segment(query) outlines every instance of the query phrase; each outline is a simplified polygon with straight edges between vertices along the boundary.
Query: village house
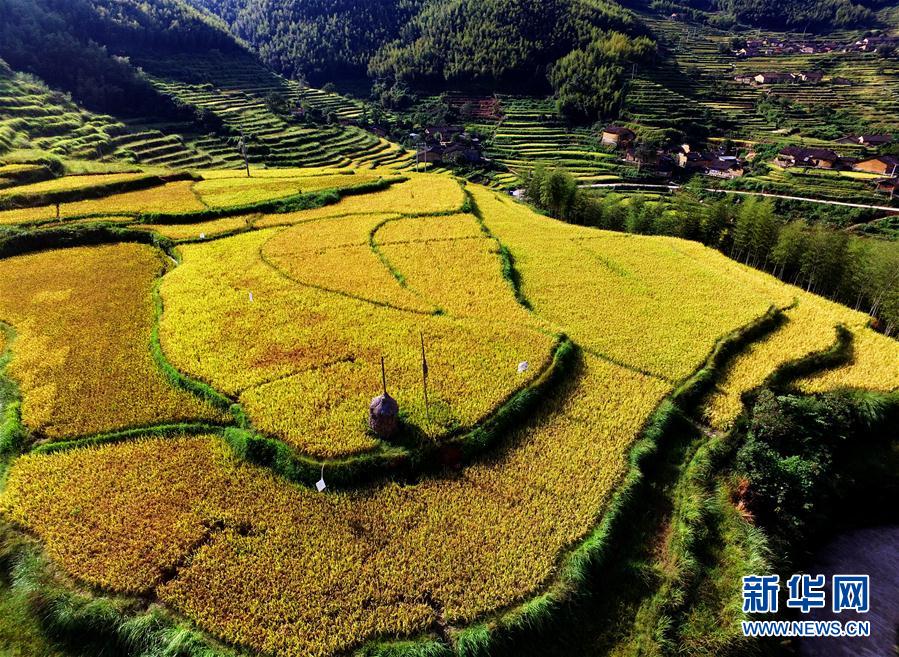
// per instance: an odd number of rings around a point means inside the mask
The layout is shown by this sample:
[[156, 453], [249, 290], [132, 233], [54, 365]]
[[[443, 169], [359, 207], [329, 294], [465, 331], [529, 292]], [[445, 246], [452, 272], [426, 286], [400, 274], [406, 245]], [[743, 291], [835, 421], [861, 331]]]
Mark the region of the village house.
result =
[[442, 146], [447, 146], [453, 142], [455, 138], [461, 136], [465, 130], [462, 126], [446, 125], [440, 126], [431, 126], [424, 129], [424, 136], [426, 141], [439, 143]]
[[841, 46], [835, 42], [797, 41], [780, 41], [765, 39], [748, 39], [744, 47], [734, 52], [736, 56], [744, 58], [749, 57], [796, 54], [797, 53], [807, 54], [826, 53], [836, 50]]
[[834, 77], [829, 81], [833, 85], [846, 86], [850, 86], [854, 84], [850, 79], [843, 77]]
[[439, 164], [453, 166], [468, 164], [478, 164], [485, 161], [480, 150], [472, 146], [467, 146], [460, 144], [453, 144], [445, 148], [438, 145], [428, 147], [419, 153], [419, 162], [424, 163]]
[[853, 170], [890, 176], [896, 176], [899, 172], [899, 156], [884, 155], [877, 157], [865, 159], [858, 162], [853, 166]]
[[869, 135], [849, 135], [838, 140], [837, 143], [848, 144], [855, 144], [862, 145], [869, 148], [878, 148], [892, 143], [893, 139], [892, 135], [886, 134], [871, 134]]
[[854, 50], [862, 52], [873, 52], [882, 46], [887, 47], [899, 47], [899, 37], [882, 35], [866, 37], [855, 42], [852, 47], [847, 48], [847, 50]]
[[778, 154], [775, 159], [776, 164], [783, 167], [787, 167], [798, 166], [829, 169], [836, 168], [840, 161], [840, 156], [830, 149], [816, 148], [808, 148], [797, 146], [789, 146], [782, 149]]
[[706, 172], [711, 163], [719, 157], [715, 154], [707, 151], [694, 150], [689, 144], [683, 144], [672, 152], [675, 163], [677, 166], [688, 171]]
[[706, 171], [707, 175], [720, 178], [729, 179], [743, 176], [745, 172], [742, 162], [737, 157], [719, 157], [710, 163]]
[[885, 178], [877, 181], [876, 188], [878, 192], [889, 194], [892, 200], [899, 192], [899, 178]]
[[610, 125], [602, 129], [601, 141], [602, 145], [624, 148], [631, 144], [634, 140], [636, 136], [634, 132], [625, 127]]
[[755, 75], [754, 79], [757, 84], [774, 84], [791, 82], [794, 80], [794, 76], [790, 73], [782, 72], [763, 72]]

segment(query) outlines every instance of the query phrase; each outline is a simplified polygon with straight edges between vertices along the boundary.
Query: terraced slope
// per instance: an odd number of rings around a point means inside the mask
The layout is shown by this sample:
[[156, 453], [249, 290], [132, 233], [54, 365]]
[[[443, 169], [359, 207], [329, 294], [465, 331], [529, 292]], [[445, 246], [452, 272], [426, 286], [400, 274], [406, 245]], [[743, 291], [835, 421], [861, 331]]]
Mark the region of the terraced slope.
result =
[[52, 90], [32, 76], [14, 73], [0, 63], [0, 153], [16, 149], [36, 149], [72, 159], [117, 159], [146, 165], [176, 167], [206, 167], [228, 165], [226, 161], [215, 158], [200, 148], [188, 145], [178, 131], [186, 126], [175, 126], [175, 130], [164, 131], [139, 125], [128, 125], [110, 116], [93, 113], [78, 106], [65, 94]]
[[[346, 124], [362, 116], [364, 105], [340, 95], [302, 86], [271, 73], [250, 56], [211, 54], [207, 56], [142, 62], [160, 90], [195, 110], [201, 122], [208, 112], [224, 127], [204, 134], [196, 122], [159, 123], [149, 107], [147, 118], [122, 122], [113, 117], [89, 112], [30, 76], [19, 75], [0, 64], [0, 153], [25, 147], [75, 159], [114, 159], [145, 165], [182, 169], [237, 168], [244, 164], [238, 146], [241, 134], [246, 137], [251, 164], [267, 166], [338, 166], [406, 168], [415, 157], [397, 145], [361, 129]], [[267, 102], [274, 94], [286, 108], [297, 108], [302, 104], [318, 111], [328, 122], [324, 124], [301, 123], [286, 112], [277, 114]]]
[[[731, 130], [742, 137], [760, 140], [788, 138], [755, 110], [756, 103], [768, 92], [803, 106], [822, 106], [855, 114], [876, 130], [899, 131], [899, 63], [871, 53], [845, 53], [756, 57], [741, 60], [718, 49], [730, 41], [732, 34], [704, 26], [688, 24], [653, 15], [645, 15], [641, 17], [654, 32], [671, 57], [670, 65], [637, 71], [627, 103], [628, 116], [639, 123], [659, 127], [685, 125], [689, 123], [708, 126], [713, 131]], [[798, 72], [815, 69], [825, 70], [826, 78], [822, 84], [777, 84], [758, 88], [733, 82], [736, 74], [770, 71]], [[820, 122], [796, 112], [789, 118], [801, 129], [819, 128]], [[847, 42], [857, 37], [859, 33], [841, 32], [826, 36], [828, 41]], [[828, 80], [832, 77], [844, 77], [853, 81], [853, 85], [833, 85]], [[766, 33], [760, 36], [775, 38], [800, 38], [800, 35]]]
[[523, 175], [538, 162], [552, 163], [567, 169], [583, 182], [613, 182], [621, 179], [621, 166], [615, 155], [602, 151], [595, 133], [587, 128], [569, 128], [559, 119], [553, 100], [518, 97], [500, 97], [504, 118], [497, 124], [480, 123], [482, 130], [492, 135], [488, 155], [512, 171], [513, 175], [498, 174], [495, 179], [500, 185], [510, 185], [515, 183], [515, 174]]
[[[211, 53], [203, 57], [157, 59], [143, 62], [157, 88], [181, 102], [210, 113], [221, 120], [230, 136], [222, 138], [218, 135], [196, 136], [190, 144], [231, 165], [239, 162], [237, 145], [242, 134], [246, 138], [250, 162], [270, 166], [312, 166], [403, 167], [409, 165], [412, 155], [387, 141], [359, 128], [343, 124], [359, 117], [364, 110], [362, 104], [338, 95], [304, 87], [274, 74], [250, 57], [238, 57]], [[324, 125], [305, 123], [291, 114], [302, 103], [320, 111], [330, 122]], [[274, 109], [270, 103], [274, 97], [284, 108]]]

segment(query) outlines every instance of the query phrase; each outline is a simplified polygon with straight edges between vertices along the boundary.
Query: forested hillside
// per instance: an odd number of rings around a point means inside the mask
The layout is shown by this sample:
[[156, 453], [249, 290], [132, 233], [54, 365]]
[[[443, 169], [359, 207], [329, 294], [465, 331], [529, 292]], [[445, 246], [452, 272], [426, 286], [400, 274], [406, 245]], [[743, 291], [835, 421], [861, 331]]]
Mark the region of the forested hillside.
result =
[[826, 31], [835, 28], [869, 27], [876, 23], [875, 11], [883, 7], [896, 3], [891, 0], [820, 0], [812, 2], [805, 0], [689, 0], [683, 3], [653, 2], [653, 6], [683, 4], [697, 10], [721, 12], [717, 19], [723, 26], [730, 22], [737, 22], [747, 25], [773, 29], [788, 28], [798, 30]]
[[382, 45], [397, 38], [402, 27], [416, 15], [425, 0], [369, 0], [361, 3], [354, 0], [190, 0], [192, 4], [220, 17], [228, 23], [235, 34], [252, 45], [267, 63], [289, 76], [306, 79], [314, 83], [324, 83], [336, 76], [360, 76], [365, 74], [369, 60]]
[[144, 52], [165, 53], [203, 52], [213, 49], [232, 51], [240, 49], [232, 37], [208, 18], [177, 0], [155, 0], [148, 2], [133, 0], [0, 0], [0, 56], [15, 70], [35, 74], [53, 87], [69, 92], [78, 101], [91, 110], [128, 115], [147, 115], [148, 109], [157, 114], [175, 114], [177, 109], [165, 102], [128, 62], [126, 57]]
[[265, 61], [286, 74], [319, 83], [332, 80], [337, 76], [372, 76], [388, 88], [394, 84], [431, 88], [448, 83], [457, 87], [481, 87], [494, 91], [498, 89], [557, 91], [563, 86], [552, 70], [564, 59], [565, 71], [573, 73], [576, 83], [568, 90], [600, 97], [585, 113], [592, 114], [620, 90], [622, 63], [650, 56], [654, 49], [648, 38], [636, 39], [644, 30], [633, 14], [615, 3], [598, 0], [383, 0], [362, 3], [339, 0], [335, 2], [276, 2], [272, 0], [191, 0], [195, 4], [227, 20], [235, 34], [255, 47]]

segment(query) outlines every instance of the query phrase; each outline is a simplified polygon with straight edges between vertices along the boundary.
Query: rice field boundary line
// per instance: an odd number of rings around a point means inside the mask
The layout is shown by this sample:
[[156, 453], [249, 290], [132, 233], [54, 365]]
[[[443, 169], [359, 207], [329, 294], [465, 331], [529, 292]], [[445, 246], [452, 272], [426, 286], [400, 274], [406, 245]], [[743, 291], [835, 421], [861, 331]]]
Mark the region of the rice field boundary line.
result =
[[[702, 191], [712, 193], [754, 196], [838, 206], [882, 211], [899, 214], [899, 207], [886, 206], [820, 199], [755, 191], [708, 188], [703, 188]], [[653, 189], [667, 190], [672, 192], [680, 189], [681, 185], [646, 184], [638, 183], [594, 183], [579, 186], [583, 188], [597, 189], [602, 188], [617, 188], [621, 187], [628, 188]]]
[[522, 290], [522, 277], [515, 265], [515, 258], [512, 253], [488, 227], [482, 211], [468, 189], [464, 190], [467, 205], [476, 219], [483, 233], [495, 242], [498, 248], [501, 266], [501, 273], [511, 288], [516, 301], [529, 312], [534, 312], [532, 304]]
[[355, 363], [356, 357], [351, 355], [333, 359], [326, 362], [314, 364], [302, 369], [284, 375], [280, 375], [257, 382], [244, 388], [238, 389], [238, 397], [248, 392], [253, 391], [266, 386], [285, 381], [295, 377], [304, 375], [311, 372], [315, 372], [325, 370], [342, 364]]
[[356, 301], [370, 304], [378, 307], [391, 309], [396, 311], [409, 313], [420, 316], [435, 316], [443, 313], [438, 309], [428, 311], [398, 306], [387, 302], [371, 299], [350, 293], [342, 290], [338, 290], [306, 282], [295, 278], [281, 269], [268, 258], [263, 252], [265, 245], [284, 231], [280, 231], [260, 246], [257, 251], [258, 261], [271, 269], [278, 275], [294, 284], [327, 293], [338, 295]]
[[387, 218], [378, 223], [369, 231], [368, 240], [368, 244], [371, 251], [379, 260], [381, 263], [402, 288], [409, 289], [404, 275], [395, 267], [381, 250], [379, 245], [376, 240], [376, 233], [383, 227], [392, 221], [398, 220], [400, 218]]
[[[505, 280], [510, 280], [506, 273], [506, 258], [511, 259], [511, 255], [499, 241], [487, 230], [484, 222], [472, 211], [447, 215], [443, 213], [412, 215], [403, 215], [386, 219], [373, 228], [369, 236], [369, 246], [402, 287], [409, 290], [418, 296], [423, 297], [422, 293], [414, 288], [409, 286], [404, 275], [393, 264], [380, 248], [382, 246], [394, 245], [431, 243], [481, 239], [492, 240], [498, 247], [497, 256], [500, 262], [500, 273]], [[377, 242], [375, 236], [378, 231], [389, 223], [407, 219], [451, 216], [455, 214], [462, 214], [470, 216], [476, 220], [483, 234], [482, 236], [476, 236], [449, 238], [441, 238], [430, 240], [411, 240], [387, 242]], [[466, 190], [467, 203], [462, 206], [469, 205], [474, 209], [474, 202]], [[437, 314], [448, 314], [441, 308], [437, 307]], [[456, 315], [460, 318], [471, 318], [475, 315]], [[514, 298], [519, 301], [517, 293]], [[529, 310], [528, 306], [524, 307]]]
[[581, 345], [581, 349], [585, 352], [606, 362], [638, 374], [652, 378], [670, 385], [677, 385], [677, 381], [663, 375], [622, 361], [593, 348]]

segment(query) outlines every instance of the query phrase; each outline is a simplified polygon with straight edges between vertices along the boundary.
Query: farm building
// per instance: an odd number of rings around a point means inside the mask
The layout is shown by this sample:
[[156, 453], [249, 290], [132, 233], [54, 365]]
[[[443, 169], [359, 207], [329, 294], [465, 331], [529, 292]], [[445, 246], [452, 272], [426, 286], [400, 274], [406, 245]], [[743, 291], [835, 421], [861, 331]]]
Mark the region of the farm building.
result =
[[831, 169], [836, 167], [840, 161], [840, 156], [830, 149], [816, 148], [807, 148], [796, 146], [790, 146], [780, 150], [774, 162], [783, 167], [801, 166], [808, 167]]
[[462, 135], [464, 131], [463, 126], [445, 125], [440, 126], [431, 126], [424, 129], [424, 135], [426, 140], [430, 142], [437, 142], [444, 146], [451, 144], [455, 138]]
[[745, 171], [743, 164], [736, 157], [731, 158], [720, 158], [716, 159], [710, 163], [706, 171], [707, 175], [720, 178], [730, 179], [740, 177], [744, 175]]
[[819, 84], [824, 78], [824, 71], [802, 71], [798, 76], [801, 81], [805, 82], [809, 82], [812, 84]]
[[824, 75], [823, 71], [816, 70], [812, 71], [804, 71], [799, 73], [797, 77], [804, 82], [815, 84], [818, 84], [823, 81]]
[[899, 178], [886, 178], [878, 181], [876, 187], [877, 191], [888, 194], [889, 194], [892, 199], [899, 191]]
[[859, 144], [871, 148], [876, 148], [890, 144], [893, 140], [892, 135], [886, 134], [872, 134], [856, 136], [851, 135], [841, 138], [837, 143], [850, 144]]
[[446, 147], [437, 144], [429, 146], [420, 153], [419, 157], [419, 161], [423, 163], [457, 165], [482, 163], [484, 159], [478, 146], [473, 143], [468, 144], [458, 143], [453, 143]]
[[899, 172], [899, 156], [884, 155], [859, 161], [853, 166], [853, 170], [871, 173], [893, 176]]
[[794, 76], [790, 73], [782, 72], [763, 72], [755, 75], [754, 79], [757, 84], [774, 84], [791, 82], [794, 80]]
[[625, 127], [612, 125], [603, 128], [601, 139], [603, 145], [619, 147], [624, 147], [633, 142], [636, 136], [633, 131]]

